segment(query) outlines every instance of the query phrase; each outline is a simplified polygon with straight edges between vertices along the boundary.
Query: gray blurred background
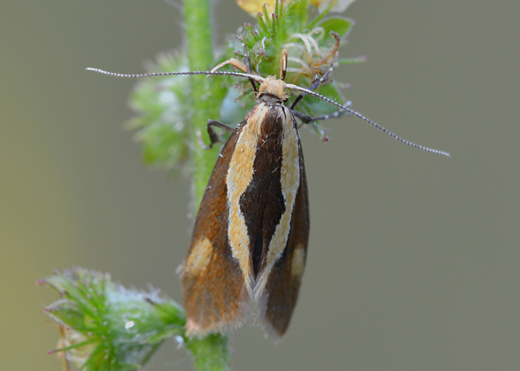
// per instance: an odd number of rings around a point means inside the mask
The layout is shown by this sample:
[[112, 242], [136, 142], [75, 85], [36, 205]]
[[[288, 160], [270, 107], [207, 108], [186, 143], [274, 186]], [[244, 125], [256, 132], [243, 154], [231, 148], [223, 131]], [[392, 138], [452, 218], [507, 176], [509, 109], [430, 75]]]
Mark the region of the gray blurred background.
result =
[[[275, 345], [257, 328], [247, 325], [232, 336], [233, 370], [518, 370], [520, 366], [520, 232], [519, 161], [520, 5], [519, 0], [467, 1], [357, 0], [345, 14], [357, 20], [348, 45], [340, 50], [342, 58], [368, 54], [368, 62], [339, 69], [335, 77], [352, 85], [345, 93], [357, 110], [410, 141], [452, 152], [451, 158], [426, 153], [399, 143], [352, 117], [326, 123], [330, 141], [325, 144], [305, 128], [302, 132], [310, 194], [312, 228], [307, 266], [299, 302], [287, 336]], [[56, 346], [58, 332], [43, 312], [44, 306], [57, 299], [57, 295], [36, 285], [36, 279], [49, 275], [53, 269], [77, 265], [111, 272], [114, 280], [143, 289], [150, 283], [180, 300], [180, 282], [175, 270], [186, 255], [192, 221], [188, 217], [189, 186], [186, 180], [171, 181], [169, 175], [142, 166], [139, 146], [121, 124], [133, 116], [126, 103], [134, 82], [83, 72], [88, 65], [120, 72], [139, 73], [145, 60], [152, 59], [158, 52], [182, 46], [183, 28], [180, 11], [163, 0], [145, 1], [43, 1], [3, 1], [0, 5], [0, 272], [2, 300], [0, 322], [0, 370], [60, 370], [60, 359], [45, 353]], [[216, 2], [217, 44], [251, 18], [230, 0]], [[146, 370], [192, 370], [190, 358], [172, 342], [166, 344]]]

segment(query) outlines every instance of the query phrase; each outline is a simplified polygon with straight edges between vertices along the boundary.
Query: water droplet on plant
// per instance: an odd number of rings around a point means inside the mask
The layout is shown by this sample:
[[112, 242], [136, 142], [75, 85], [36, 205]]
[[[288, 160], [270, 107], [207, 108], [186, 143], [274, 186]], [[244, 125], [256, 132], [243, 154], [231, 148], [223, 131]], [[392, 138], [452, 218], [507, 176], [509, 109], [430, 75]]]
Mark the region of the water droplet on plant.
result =
[[177, 343], [177, 349], [180, 349], [184, 344], [184, 338], [182, 336], [178, 335], [176, 336], [174, 337], [176, 338], [174, 338]]

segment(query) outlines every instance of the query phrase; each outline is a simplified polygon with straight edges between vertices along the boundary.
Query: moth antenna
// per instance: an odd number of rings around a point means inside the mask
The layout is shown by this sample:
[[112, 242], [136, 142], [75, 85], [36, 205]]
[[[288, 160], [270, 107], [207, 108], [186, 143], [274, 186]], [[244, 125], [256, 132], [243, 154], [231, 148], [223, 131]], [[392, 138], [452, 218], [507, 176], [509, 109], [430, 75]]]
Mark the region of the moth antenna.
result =
[[341, 105], [334, 101], [326, 97], [307, 89], [291, 84], [286, 84], [286, 88], [303, 92], [323, 100], [351, 114], [352, 115], [357, 117], [389, 135], [395, 139], [403, 143], [408, 145], [425, 151], [443, 155], [450, 157], [449, 153], [444, 151], [423, 146], [409, 141], [405, 139], [400, 137], [382, 126], [371, 120], [367, 118], [361, 114], [351, 109]]
[[111, 72], [96, 68], [87, 67], [85, 70], [111, 76], [125, 78], [130, 78], [153, 77], [163, 76], [186, 75], [222, 75], [242, 77], [255, 80], [260, 83], [264, 82], [264, 78], [256, 75], [249, 74], [236, 72], [216, 71], [197, 71], [175, 72], [158, 72], [154, 73], [134, 74], [126, 74]]

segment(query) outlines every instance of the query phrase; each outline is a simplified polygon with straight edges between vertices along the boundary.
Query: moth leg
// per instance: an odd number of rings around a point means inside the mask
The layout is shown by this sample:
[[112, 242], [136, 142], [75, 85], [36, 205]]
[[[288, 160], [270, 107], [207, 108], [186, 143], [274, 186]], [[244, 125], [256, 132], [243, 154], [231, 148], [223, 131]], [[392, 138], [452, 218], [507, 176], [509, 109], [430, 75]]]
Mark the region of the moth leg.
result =
[[[329, 82], [329, 77], [333, 70], [333, 65], [331, 65], [331, 66], [327, 72], [320, 78], [315, 80], [307, 89], [312, 91], [314, 90], [319, 86]], [[300, 93], [291, 106], [290, 109], [293, 110], [296, 106], [303, 98], [303, 97], [307, 94], [303, 92], [301, 93]]]
[[[328, 120], [328, 119], [340, 117], [344, 115], [348, 114], [348, 112], [343, 110], [339, 110], [327, 115], [318, 116], [312, 117], [305, 114], [301, 112], [294, 110], [291, 109], [291, 112], [297, 117], [305, 124], [307, 124], [313, 121]], [[346, 107], [350, 106], [351, 102], [349, 101], [343, 106]]]
[[[247, 48], [245, 44], [243, 44], [244, 52], [244, 63], [248, 74], [253, 74], [251, 66], [250, 61], [247, 50]], [[254, 92], [257, 93], [258, 91], [255, 80], [254, 80], [251, 78], [249, 78], [249, 80], [252, 86]]]
[[[290, 108], [293, 114], [301, 120], [305, 124], [315, 121], [325, 120], [341, 116], [349, 113], [343, 110], [339, 110], [331, 114], [327, 115], [312, 117], [298, 111], [294, 110], [296, 106], [303, 98], [307, 94], [302, 92], [298, 96], [293, 103]], [[330, 81], [330, 75], [333, 71], [334, 66], [332, 64], [328, 71], [320, 78], [315, 80], [307, 89], [312, 91], [321, 85], [322, 85]], [[351, 102], [347, 101], [344, 106], [346, 107], [350, 106]], [[335, 34], [334, 36], [337, 42], [337, 47], [339, 44], [339, 40]], [[327, 57], [327, 61], [334, 52], [335, 54], [336, 49]]]
[[218, 143], [218, 142], [222, 143], [226, 142], [219, 136], [214, 129], [214, 126], [230, 132], [233, 132], [234, 129], [229, 125], [219, 122], [215, 120], [209, 119], [206, 127], [211, 142], [209, 146], [204, 143], [201, 132], [197, 130], [197, 136], [199, 144], [202, 148], [207, 150], [212, 148], [214, 144]]

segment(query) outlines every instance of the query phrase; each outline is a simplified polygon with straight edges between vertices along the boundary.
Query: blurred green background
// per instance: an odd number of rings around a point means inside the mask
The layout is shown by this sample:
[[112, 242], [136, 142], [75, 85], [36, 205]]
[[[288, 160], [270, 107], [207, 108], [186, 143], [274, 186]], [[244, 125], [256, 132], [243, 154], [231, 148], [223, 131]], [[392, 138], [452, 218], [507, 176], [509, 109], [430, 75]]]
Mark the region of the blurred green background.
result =
[[[467, 1], [357, 0], [345, 14], [357, 20], [350, 43], [340, 50], [343, 58], [369, 54], [367, 63], [337, 69], [336, 78], [352, 85], [346, 92], [354, 108], [408, 140], [452, 152], [450, 159], [404, 146], [356, 119], [347, 118], [326, 123], [330, 141], [324, 145], [309, 129], [301, 130], [309, 183], [312, 228], [307, 266], [299, 302], [287, 336], [275, 345], [257, 328], [247, 325], [232, 336], [233, 368], [239, 370], [515, 370], [520, 367], [520, 195], [518, 110], [520, 91], [520, 1]], [[141, 163], [139, 146], [121, 124], [133, 116], [126, 101], [134, 82], [83, 72], [88, 65], [120, 72], [139, 73], [145, 60], [153, 59], [157, 52], [183, 46], [181, 12], [169, 1], [3, 1], [0, 5], [0, 224], [2, 307], [0, 319], [0, 370], [60, 370], [60, 359], [45, 353], [56, 346], [58, 330], [43, 313], [44, 306], [57, 299], [55, 294], [36, 285], [36, 279], [49, 275], [53, 269], [78, 265], [110, 272], [115, 281], [142, 289], [151, 284], [180, 300], [180, 283], [176, 270], [186, 255], [192, 220], [189, 216], [189, 184], [183, 180], [172, 181], [167, 174], [145, 168]], [[215, 2], [216, 43], [251, 18], [230, 0]], [[147, 370], [192, 370], [190, 358], [172, 342], [165, 344]]]

